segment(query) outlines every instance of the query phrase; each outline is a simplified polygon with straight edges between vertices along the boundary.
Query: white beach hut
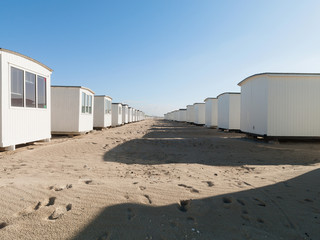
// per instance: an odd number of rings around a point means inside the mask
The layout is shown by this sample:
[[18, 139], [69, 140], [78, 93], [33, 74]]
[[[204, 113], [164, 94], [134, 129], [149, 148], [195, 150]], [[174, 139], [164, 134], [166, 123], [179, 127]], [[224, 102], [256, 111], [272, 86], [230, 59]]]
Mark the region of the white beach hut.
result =
[[180, 122], [186, 122], [186, 116], [187, 110], [185, 109], [179, 109], [179, 113], [178, 120]]
[[204, 100], [205, 104], [205, 126], [209, 128], [214, 128], [218, 126], [218, 99], [216, 98], [207, 98]]
[[189, 123], [194, 123], [195, 119], [194, 118], [194, 106], [192, 105], [187, 105], [186, 107], [187, 111], [186, 116], [186, 121]]
[[51, 137], [51, 128], [50, 121], [51, 111], [50, 90], [51, 76], [52, 70], [43, 64], [27, 56], [8, 50], [0, 48], [0, 114], [1, 118], [0, 123], [0, 148], [7, 150], [14, 150], [16, 145], [42, 140], [48, 141]]
[[112, 98], [108, 96], [102, 95], [95, 95], [94, 98], [94, 123], [93, 127], [96, 128], [103, 128], [110, 127], [111, 125], [111, 121], [112, 121], [111, 117], [112, 112], [111, 105]]
[[76, 135], [85, 133], [93, 130], [93, 118], [94, 100], [93, 102], [94, 92], [87, 88], [80, 86], [51, 86], [51, 101], [52, 105], [51, 112], [51, 130], [52, 134], [65, 134]]
[[174, 121], [178, 121], [179, 119], [179, 110], [175, 110], [173, 113], [174, 119]]
[[240, 130], [240, 112], [241, 94], [239, 93], [233, 93], [227, 92], [221, 94], [217, 97], [218, 99], [218, 128], [222, 129], [231, 130]]
[[127, 124], [128, 122], [128, 105], [126, 104], [122, 104], [122, 122], [123, 124]]
[[194, 124], [199, 125], [204, 125], [205, 123], [205, 103], [194, 103]]
[[112, 103], [112, 126], [114, 127], [122, 125], [122, 104], [120, 103]]
[[133, 109], [134, 108], [130, 107], [128, 109], [128, 121], [129, 123], [133, 122]]
[[261, 73], [249, 77], [245, 79], [238, 84], [241, 88], [241, 131], [255, 135], [274, 137], [320, 137], [320, 74], [304, 73]]
[[138, 111], [136, 108], [134, 111], [134, 118], [136, 123], [138, 120], [138, 115], [137, 117], [138, 113]]

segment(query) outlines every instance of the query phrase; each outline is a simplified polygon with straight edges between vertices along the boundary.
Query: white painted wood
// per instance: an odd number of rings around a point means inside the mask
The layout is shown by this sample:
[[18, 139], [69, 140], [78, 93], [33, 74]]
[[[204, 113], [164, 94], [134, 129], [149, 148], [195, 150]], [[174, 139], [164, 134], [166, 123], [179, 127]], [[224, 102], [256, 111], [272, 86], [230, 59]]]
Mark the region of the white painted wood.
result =
[[241, 94], [244, 98], [241, 102], [241, 130], [248, 133], [278, 137], [320, 137], [320, 93], [320, 74], [288, 73], [264, 73], [251, 76], [238, 84], [241, 86]]
[[134, 108], [130, 107], [128, 109], [128, 121], [129, 123], [133, 122], [133, 109]]
[[187, 105], [187, 114], [186, 119], [188, 120], [185, 120], [189, 123], [194, 123], [195, 121], [194, 106], [192, 105]]
[[126, 104], [122, 104], [122, 122], [123, 124], [127, 124], [128, 122], [128, 105]]
[[[17, 53], [12, 52], [0, 48], [0, 125], [0, 147], [8, 147], [14, 149], [15, 145], [51, 138], [51, 100], [50, 92], [51, 76], [52, 70], [40, 63], [32, 59]], [[39, 108], [17, 107], [11, 106], [11, 66], [46, 78], [47, 108]]]
[[[52, 99], [51, 97], [52, 102], [51, 121], [52, 121], [51, 130], [53, 134], [57, 134], [61, 133], [66, 134], [89, 132], [89, 131], [93, 130], [94, 99], [94, 93], [89, 89], [83, 87], [73, 86], [51, 86]], [[92, 97], [92, 113], [82, 113], [81, 109], [82, 107], [82, 92]]]
[[186, 118], [187, 110], [185, 109], [179, 109], [178, 121], [181, 122], [186, 122]]
[[232, 130], [240, 130], [240, 113], [241, 97], [240, 93], [223, 93], [218, 96], [218, 128]]
[[204, 100], [205, 104], [205, 126], [210, 128], [211, 127], [217, 127], [218, 123], [218, 99], [216, 98], [207, 98]]
[[114, 126], [114, 127], [122, 125], [122, 104], [120, 103], [112, 103], [112, 126]]
[[204, 125], [205, 123], [205, 103], [195, 103], [194, 106], [194, 122], [195, 124]]
[[101, 128], [110, 127], [111, 125], [111, 120], [112, 122], [111, 116], [112, 112], [106, 112], [107, 105], [106, 107], [107, 102], [109, 102], [111, 108], [111, 106], [112, 98], [108, 96], [94, 96], [94, 124], [93, 126], [97, 128]]

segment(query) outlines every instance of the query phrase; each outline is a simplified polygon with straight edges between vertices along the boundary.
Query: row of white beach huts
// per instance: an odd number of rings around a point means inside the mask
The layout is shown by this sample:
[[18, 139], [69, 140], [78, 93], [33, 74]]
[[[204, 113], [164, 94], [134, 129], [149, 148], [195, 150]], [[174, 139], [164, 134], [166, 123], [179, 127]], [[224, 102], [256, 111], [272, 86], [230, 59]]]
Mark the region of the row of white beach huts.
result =
[[187, 105], [186, 109], [181, 109], [170, 112], [164, 115], [165, 119], [169, 120], [192, 123], [212, 128], [217, 128], [227, 130], [235, 130], [243, 132], [253, 136], [269, 138], [316, 138], [320, 137], [320, 74], [316, 73], [263, 73], [249, 76], [238, 84], [241, 88], [241, 93], [227, 92], [219, 95], [215, 98], [206, 98], [203, 103], [196, 103], [192, 105]]
[[31, 58], [9, 50], [0, 48], [0, 148], [7, 150], [14, 150], [16, 145], [21, 144], [38, 141], [49, 141], [52, 134], [58, 134], [75, 135], [89, 132], [95, 128], [104, 128], [112, 126], [119, 126], [124, 124], [144, 120], [145, 116], [144, 112], [130, 107], [126, 104], [118, 103], [112, 103], [112, 97], [106, 96], [94, 95], [93, 91], [87, 88], [79, 86], [51, 86], [51, 76], [52, 70], [43, 64]]

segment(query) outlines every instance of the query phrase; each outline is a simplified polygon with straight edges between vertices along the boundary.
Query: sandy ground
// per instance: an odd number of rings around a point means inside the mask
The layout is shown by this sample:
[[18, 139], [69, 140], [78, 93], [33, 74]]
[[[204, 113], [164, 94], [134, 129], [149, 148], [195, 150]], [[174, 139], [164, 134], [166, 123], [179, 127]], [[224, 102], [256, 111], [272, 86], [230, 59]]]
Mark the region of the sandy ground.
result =
[[233, 239], [320, 239], [320, 143], [265, 143], [246, 139], [243, 134], [221, 132], [187, 124], [148, 119], [141, 122], [105, 130], [74, 138], [57, 138], [49, 143], [38, 143], [20, 148], [13, 152], [0, 152], [0, 239], [28, 239], [32, 240], [55, 239]]

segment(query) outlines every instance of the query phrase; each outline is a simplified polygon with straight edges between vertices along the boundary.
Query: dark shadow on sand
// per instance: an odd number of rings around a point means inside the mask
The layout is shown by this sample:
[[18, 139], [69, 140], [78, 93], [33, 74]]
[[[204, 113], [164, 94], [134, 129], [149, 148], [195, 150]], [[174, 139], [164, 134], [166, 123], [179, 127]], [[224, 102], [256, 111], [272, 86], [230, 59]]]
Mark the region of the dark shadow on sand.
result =
[[[318, 239], [320, 235], [320, 170], [318, 169], [287, 181], [259, 188], [254, 188], [254, 183], [242, 182], [253, 189], [242, 191], [239, 187], [239, 192], [200, 199], [195, 194], [194, 199], [189, 202], [184, 202], [183, 208], [179, 203], [183, 199], [177, 198], [177, 203], [165, 206], [152, 206], [152, 204], [121, 204], [105, 208], [95, 219], [73, 238], [73, 240], [108, 239], [209, 239], [221, 240], [230, 239], [266, 239], [270, 240], [287, 239], [297, 240], [304, 239]], [[212, 190], [214, 192], [215, 186], [211, 186]], [[151, 194], [150, 199], [154, 199]]]
[[222, 132], [216, 129], [211, 129], [190, 125], [186, 123], [181, 123], [165, 121], [160, 121], [157, 125], [153, 126], [149, 132], [142, 138], [128, 141], [106, 152], [104, 156], [104, 161], [124, 163], [127, 164], [159, 164], [182, 163], [193, 163], [216, 166], [231, 166], [254, 165], [281, 165], [285, 164], [294, 165], [310, 165], [320, 162], [319, 151], [320, 143], [299, 143], [273, 144], [247, 139], [244, 134], [236, 133], [228, 133]]

